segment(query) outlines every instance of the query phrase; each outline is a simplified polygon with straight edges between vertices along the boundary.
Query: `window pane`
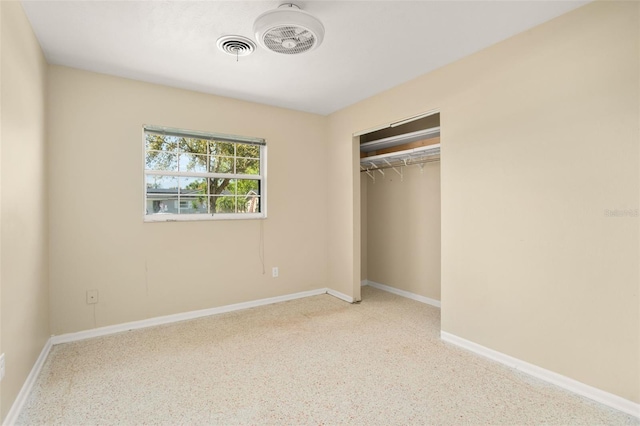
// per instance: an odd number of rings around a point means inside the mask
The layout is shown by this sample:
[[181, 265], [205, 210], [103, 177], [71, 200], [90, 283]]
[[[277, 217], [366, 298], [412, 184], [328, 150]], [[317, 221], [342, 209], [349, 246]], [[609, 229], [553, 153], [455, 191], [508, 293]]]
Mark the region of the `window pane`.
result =
[[237, 144], [237, 156], [239, 157], [260, 158], [260, 148], [258, 145], [242, 144]]
[[210, 195], [235, 195], [235, 180], [228, 178], [212, 178], [211, 181]]
[[250, 195], [245, 197], [238, 196], [237, 201], [237, 207], [238, 213], [260, 213], [260, 197], [256, 195]]
[[200, 139], [188, 138], [181, 138], [179, 145], [180, 151], [189, 153], [198, 154], [207, 154], [207, 149], [208, 141]]
[[227, 156], [231, 157], [235, 156], [235, 144], [229, 142], [212, 141], [210, 144], [210, 154], [215, 155]]
[[167, 151], [171, 151], [175, 152], [177, 148], [177, 138], [173, 137], [169, 137], [157, 135], [146, 134], [145, 143], [145, 149], [148, 150]]
[[215, 157], [211, 157], [210, 164], [210, 171], [214, 173], [234, 173], [234, 159], [230, 157], [221, 157], [217, 156]]
[[177, 190], [177, 178], [169, 176], [162, 176], [146, 175], [146, 214], [163, 214], [174, 213], [178, 211]]
[[202, 155], [186, 153], [179, 154], [179, 171], [200, 172], [204, 173], [207, 172], [207, 166], [208, 158], [206, 155]]
[[241, 179], [237, 181], [237, 194], [240, 196], [259, 195], [259, 181], [257, 180]]
[[180, 204], [180, 214], [208, 214], [208, 197], [204, 196], [199, 197], [181, 196], [179, 206]]
[[148, 151], [146, 154], [146, 170], [177, 171], [177, 158], [176, 154], [170, 152], [160, 151]]
[[158, 193], [170, 193], [177, 194], [178, 182], [178, 178], [173, 176], [151, 175], [146, 175], [146, 180], [147, 194]]
[[233, 179], [228, 179], [228, 184], [224, 190], [221, 194], [224, 195], [235, 195], [237, 192], [237, 180]]
[[146, 210], [146, 214], [167, 214], [178, 213], [178, 200], [177, 196], [173, 195], [163, 195], [165, 196], [149, 197], [147, 199]]
[[236, 174], [260, 175], [260, 167], [258, 159], [252, 159], [238, 158], [236, 161]]
[[183, 177], [179, 177], [179, 183], [180, 193], [182, 194], [197, 195], [195, 194], [203, 195], [207, 194], [207, 178]]
[[165, 214], [177, 212], [177, 193], [178, 181], [176, 177], [164, 176], [146, 175], [146, 214]]
[[218, 196], [214, 198], [214, 209], [213, 213], [236, 213], [236, 196]]

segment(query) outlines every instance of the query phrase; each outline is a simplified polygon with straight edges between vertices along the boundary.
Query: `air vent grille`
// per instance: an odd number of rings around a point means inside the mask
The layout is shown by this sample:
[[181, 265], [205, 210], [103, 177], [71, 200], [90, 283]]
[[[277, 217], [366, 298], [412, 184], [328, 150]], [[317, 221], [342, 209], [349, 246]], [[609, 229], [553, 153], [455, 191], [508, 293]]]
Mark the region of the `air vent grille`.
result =
[[316, 43], [316, 38], [314, 34], [305, 28], [297, 26], [287, 25], [283, 25], [271, 29], [264, 34], [263, 43], [268, 49], [278, 53], [287, 54], [297, 54], [305, 52], [313, 48]]
[[218, 39], [217, 43], [217, 47], [223, 52], [237, 57], [240, 56], [246, 56], [252, 53], [256, 49], [256, 45], [251, 39], [241, 36], [233, 35], [228, 36], [224, 36]]

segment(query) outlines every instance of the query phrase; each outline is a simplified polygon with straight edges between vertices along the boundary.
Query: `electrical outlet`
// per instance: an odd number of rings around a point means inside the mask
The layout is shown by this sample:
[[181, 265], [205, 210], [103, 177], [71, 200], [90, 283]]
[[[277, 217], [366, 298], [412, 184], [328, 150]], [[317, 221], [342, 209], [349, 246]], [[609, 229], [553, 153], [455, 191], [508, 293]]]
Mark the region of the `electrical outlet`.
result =
[[4, 353], [0, 355], [0, 381], [4, 378], [5, 374], [5, 355]]
[[86, 303], [89, 304], [94, 304], [98, 303], [98, 290], [88, 290], [86, 296]]
[[279, 271], [278, 267], [273, 267], [272, 270], [272, 276], [273, 278], [277, 278], [279, 275]]

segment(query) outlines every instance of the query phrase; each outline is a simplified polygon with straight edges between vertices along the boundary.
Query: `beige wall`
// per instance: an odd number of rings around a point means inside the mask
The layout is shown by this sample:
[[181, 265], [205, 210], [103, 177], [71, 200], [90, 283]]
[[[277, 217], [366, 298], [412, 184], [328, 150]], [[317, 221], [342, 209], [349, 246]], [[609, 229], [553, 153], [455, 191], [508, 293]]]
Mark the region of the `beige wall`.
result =
[[366, 202], [368, 280], [387, 285], [440, 301], [441, 225], [440, 182], [440, 162], [426, 163], [422, 170], [416, 165], [402, 168], [402, 179], [392, 169], [387, 169], [384, 176], [375, 172], [375, 183], [367, 175], [363, 175], [368, 180]]
[[368, 184], [369, 177], [365, 174], [360, 173], [360, 184], [361, 182], [360, 190], [361, 222], [360, 226], [361, 234], [361, 239], [360, 243], [361, 251], [361, 262], [360, 279], [364, 280], [368, 279], [368, 252], [367, 254], [368, 240], [367, 230], [368, 224], [368, 214], [367, 210], [368, 202], [367, 200]]
[[[1, 170], [2, 158], [2, 124], [3, 120], [2, 111], [2, 68], [1, 59], [2, 55], [3, 25], [3, 8], [1, 3], [0, 5], [0, 353], [3, 353], [2, 338], [2, 276], [1, 272], [2, 256], [2, 247], [1, 240], [2, 236], [1, 232], [2, 214], [2, 174]], [[0, 423], [3, 421], [5, 416], [2, 410], [2, 387], [0, 384]]]
[[354, 130], [350, 114], [338, 114], [329, 115], [327, 148], [331, 161], [327, 163], [326, 172], [328, 199], [328, 228], [330, 232], [327, 239], [328, 249], [328, 286], [343, 293], [351, 296], [356, 300], [360, 300], [361, 273], [361, 226], [360, 197], [359, 148], [357, 144], [357, 138], [353, 138], [351, 134]]
[[[360, 183], [349, 178], [355, 164], [353, 132], [429, 110], [441, 110], [442, 142], [442, 327], [445, 331], [636, 402], [640, 402], [639, 226], [637, 217], [605, 217], [605, 210], [639, 208], [639, 185], [639, 4], [635, 2], [595, 2], [459, 61], [329, 116], [331, 156], [340, 160], [330, 163], [331, 192], [340, 203], [360, 199]], [[330, 250], [339, 248], [342, 258], [332, 264], [332, 275], [347, 282], [360, 258], [359, 245], [347, 228], [354, 221], [360, 229], [358, 208], [345, 207], [330, 213]]]
[[[56, 66], [51, 66], [49, 77], [48, 127], [52, 149], [49, 158], [50, 175], [51, 283], [52, 333], [60, 334], [158, 316], [213, 307], [326, 287], [327, 281], [325, 162], [326, 117], [149, 84]], [[268, 218], [264, 220], [204, 221], [185, 223], [143, 223], [143, 171], [142, 124], [149, 124], [266, 138], [268, 146]], [[85, 296], [88, 289], [99, 289], [99, 304], [86, 305]], [[265, 275], [259, 258], [260, 227], [264, 226]], [[280, 267], [280, 278], [271, 278], [271, 266]]]
[[1, 120], [0, 145], [2, 153], [0, 168], [1, 195], [0, 230], [1, 337], [2, 349], [6, 357], [6, 375], [2, 382], [1, 417], [5, 417], [46, 342], [49, 336], [48, 240], [45, 129], [46, 62], [20, 4], [3, 0], [0, 4], [1, 14]]

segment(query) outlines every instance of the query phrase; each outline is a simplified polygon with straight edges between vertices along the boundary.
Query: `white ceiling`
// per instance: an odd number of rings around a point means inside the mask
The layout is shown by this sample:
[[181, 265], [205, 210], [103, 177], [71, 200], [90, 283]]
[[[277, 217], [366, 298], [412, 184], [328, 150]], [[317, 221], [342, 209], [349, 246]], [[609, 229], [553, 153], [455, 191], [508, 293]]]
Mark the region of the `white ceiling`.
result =
[[254, 19], [263, 12], [275, 8], [285, 1], [127, 1], [39, 1], [23, 0], [22, 4], [49, 63], [62, 65], [171, 86], [321, 114], [328, 114], [442, 66], [583, 5], [589, 1], [324, 1], [293, 1], [323, 22], [326, 32], [323, 44], [314, 51], [294, 56], [277, 54], [260, 48], [250, 56], [236, 58], [217, 50], [216, 41], [222, 35], [243, 35], [255, 40], [252, 30]]

